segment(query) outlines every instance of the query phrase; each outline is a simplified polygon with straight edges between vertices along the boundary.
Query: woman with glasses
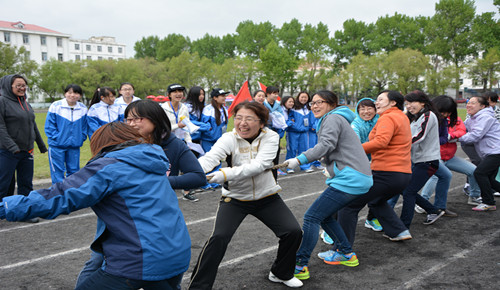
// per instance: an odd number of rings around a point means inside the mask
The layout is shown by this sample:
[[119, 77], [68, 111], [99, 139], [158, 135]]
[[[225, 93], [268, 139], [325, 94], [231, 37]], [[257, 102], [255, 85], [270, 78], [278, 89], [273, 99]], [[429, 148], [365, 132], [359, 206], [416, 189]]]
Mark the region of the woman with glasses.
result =
[[[33, 188], [32, 182], [34, 169], [33, 156], [34, 142], [36, 142], [41, 153], [47, 152], [47, 149], [38, 130], [35, 120], [35, 115], [33, 110], [27, 100], [26, 92], [28, 88], [26, 78], [20, 75], [14, 74], [5, 76], [0, 79], [0, 198], [9, 195], [13, 195], [14, 188], [10, 186], [14, 179], [15, 172], [17, 171], [18, 195], [28, 195]], [[37, 222], [38, 218], [32, 218], [31, 222]]]
[[293, 169], [302, 164], [306, 164], [322, 158], [326, 166], [327, 178], [326, 183], [328, 187], [313, 203], [305, 213], [303, 228], [304, 235], [301, 246], [296, 255], [295, 277], [299, 279], [309, 279], [310, 275], [308, 268], [309, 260], [318, 240], [320, 225], [327, 234], [334, 239], [338, 250], [329, 255], [321, 258], [328, 264], [337, 265], [341, 264], [352, 267], [359, 265], [357, 257], [353, 251], [347, 237], [334, 216], [338, 211], [360, 196], [366, 193], [372, 185], [372, 175], [369, 162], [360, 141], [350, 124], [356, 116], [347, 106], [339, 106], [337, 96], [331, 91], [323, 90], [314, 94], [310, 105], [314, 116], [319, 119], [316, 129], [318, 133], [318, 144], [297, 157], [287, 160], [289, 168]]
[[135, 91], [134, 87], [131, 83], [127, 82], [123, 82], [125, 83], [121, 83], [118, 91], [119, 95], [119, 97], [115, 100], [115, 104], [121, 106], [123, 111], [124, 111], [129, 104], [136, 101], [140, 100], [140, 98], [139, 98], [134, 95]]
[[253, 215], [269, 227], [280, 240], [276, 258], [267, 279], [277, 283], [283, 283], [290, 287], [301, 287], [303, 283], [294, 277], [295, 254], [300, 244], [302, 235], [300, 226], [292, 213], [277, 193], [282, 189], [276, 182], [271, 171], [279, 142], [279, 135], [266, 127], [270, 113], [261, 103], [244, 101], [233, 108], [234, 122], [234, 128], [232, 132], [225, 133], [199, 161], [204, 171], [209, 172], [225, 159], [228, 165], [209, 175], [212, 182], [223, 183], [222, 195], [217, 212], [213, 231], [204, 246], [199, 257], [191, 278], [189, 289], [211, 289], [215, 280], [218, 268], [223, 258], [228, 245], [233, 235], [247, 215]]

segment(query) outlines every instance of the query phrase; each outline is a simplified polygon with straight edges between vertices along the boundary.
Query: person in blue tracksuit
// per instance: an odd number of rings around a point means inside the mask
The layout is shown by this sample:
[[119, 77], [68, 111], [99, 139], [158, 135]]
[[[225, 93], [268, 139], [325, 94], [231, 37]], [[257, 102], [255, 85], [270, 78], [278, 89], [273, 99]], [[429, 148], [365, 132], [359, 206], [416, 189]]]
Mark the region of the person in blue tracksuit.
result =
[[111, 122], [118, 121], [123, 121], [123, 115], [124, 109], [119, 105], [115, 104], [116, 94], [115, 90], [109, 87], [102, 87], [96, 89], [92, 98], [87, 115], [88, 129], [88, 135], [90, 140], [95, 131], [103, 125]]
[[90, 144], [93, 158], [84, 168], [48, 189], [32, 191], [28, 197], [18, 195], [4, 198], [0, 204], [0, 219], [18, 221], [36, 217], [53, 219], [60, 215], [91, 206], [98, 218], [97, 233], [91, 249], [105, 257], [105, 264], [84, 281], [77, 289], [137, 289], [141, 288], [170, 289], [179, 289], [183, 274], [188, 268], [191, 255], [191, 244], [189, 234], [175, 194], [165, 174], [169, 166], [168, 160], [162, 148], [157, 145], [146, 144], [142, 135], [134, 128], [122, 122], [113, 122], [103, 126], [95, 132]]
[[211, 148], [227, 129], [228, 119], [228, 112], [225, 103], [226, 95], [231, 92], [223, 90], [219, 88], [214, 88], [211, 92], [211, 96], [212, 100], [210, 105], [204, 107], [201, 118], [202, 122], [210, 124], [210, 128], [208, 131], [202, 132], [201, 137], [201, 144], [205, 152], [209, 152]]
[[[284, 136], [287, 125], [282, 108], [278, 100], [279, 94], [279, 88], [275, 86], [270, 86], [266, 88], [266, 98], [262, 104], [269, 110], [269, 120], [267, 126], [270, 129], [278, 133], [280, 139]], [[273, 163], [275, 165], [279, 164], [279, 160], [281, 148], [279, 145], [278, 147], [277, 153]], [[272, 169], [273, 175], [276, 181], [280, 170]]]
[[202, 132], [206, 132], [210, 129], [210, 125], [206, 123], [202, 122], [202, 116], [203, 110], [205, 106], [205, 92], [202, 88], [198, 86], [194, 86], [188, 92], [185, 104], [188, 108], [190, 121], [195, 125], [200, 127], [197, 132], [191, 134], [192, 142], [200, 144], [201, 142], [201, 136]]
[[[307, 149], [312, 148], [316, 145], [317, 141], [317, 137], [315, 138], [316, 142], [310, 142], [309, 138], [310, 138], [311, 133], [317, 134], [311, 131], [311, 111], [309, 106], [310, 98], [309, 94], [306, 92], [299, 92], [296, 99], [294, 110], [296, 117], [295, 121], [297, 128], [300, 128], [300, 130], [293, 132], [292, 138], [295, 139], [298, 145], [296, 149], [297, 151], [296, 157], [307, 150]], [[300, 169], [308, 173], [312, 172], [311, 163], [300, 165]]]
[[131, 83], [127, 82], [123, 82], [122, 84], [121, 82], [119, 89], [118, 88], [119, 97], [115, 100], [115, 104], [121, 106], [123, 111], [124, 111], [129, 104], [136, 101], [140, 100], [142, 100], [134, 95], [135, 89], [133, 85]]
[[[286, 159], [287, 159], [295, 157], [293, 150], [293, 146], [291, 146], [293, 141], [290, 140], [290, 136], [289, 131], [294, 124], [295, 118], [292, 110], [295, 105], [295, 99], [291, 96], [284, 96], [281, 101], [282, 111], [283, 109], [283, 114], [285, 117], [287, 128], [285, 129], [286, 135], [285, 134], [286, 142], [286, 150], [287, 148]], [[293, 173], [293, 171], [289, 173]]]
[[49, 108], [46, 119], [45, 126], [45, 132], [48, 139], [49, 149], [49, 155], [48, 153], [51, 174], [52, 184], [62, 181], [66, 177], [76, 172], [80, 169], [80, 148], [87, 137], [87, 107], [79, 101], [83, 93], [82, 88], [75, 84], [70, 84], [65, 88], [64, 99], [54, 102]]

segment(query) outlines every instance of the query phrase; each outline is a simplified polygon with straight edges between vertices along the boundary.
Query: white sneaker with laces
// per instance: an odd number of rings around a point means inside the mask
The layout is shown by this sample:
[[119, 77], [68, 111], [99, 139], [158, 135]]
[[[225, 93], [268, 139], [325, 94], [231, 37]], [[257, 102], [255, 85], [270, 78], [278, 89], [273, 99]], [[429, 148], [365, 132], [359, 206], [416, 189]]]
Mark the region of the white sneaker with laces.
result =
[[304, 171], [307, 173], [311, 173], [315, 171], [311, 168], [309, 168]]
[[293, 288], [298, 288], [303, 286], [303, 282], [298, 279], [299, 278], [293, 277], [292, 279], [288, 280], [284, 280], [280, 279], [277, 277], [271, 272], [269, 272], [269, 274], [268, 279], [273, 282], [278, 283], [282, 283], [287, 286]]
[[417, 205], [415, 205], [415, 212], [420, 213], [418, 214], [423, 214], [427, 212], [421, 207]]

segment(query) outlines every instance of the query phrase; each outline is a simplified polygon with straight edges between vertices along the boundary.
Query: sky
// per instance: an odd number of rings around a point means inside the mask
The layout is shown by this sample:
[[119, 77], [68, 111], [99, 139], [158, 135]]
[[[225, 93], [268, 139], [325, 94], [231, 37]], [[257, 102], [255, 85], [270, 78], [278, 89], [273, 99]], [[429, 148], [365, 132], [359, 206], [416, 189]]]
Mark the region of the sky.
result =
[[[162, 38], [172, 33], [182, 34], [193, 40], [199, 39], [206, 34], [221, 36], [235, 32], [239, 23], [248, 19], [256, 23], [269, 21], [278, 28], [295, 17], [302, 24], [308, 23], [315, 25], [320, 22], [327, 24], [332, 37], [335, 30], [341, 30], [343, 22], [349, 19], [373, 23], [381, 16], [392, 15], [396, 12], [410, 16], [432, 16], [435, 12], [435, 4], [439, 1], [429, 0], [306, 0], [250, 0], [246, 1], [234, 0], [143, 0], [136, 1], [110, 0], [41, 0], [0, 0], [0, 20], [13, 22], [20, 21], [26, 24], [33, 24], [70, 35], [75, 39], [87, 39], [93, 36], [114, 36], [118, 43], [125, 44], [127, 57], [133, 57], [134, 53], [133, 47], [135, 42], [152, 35]], [[498, 9], [493, 4], [493, 0], [475, 0], [476, 14], [487, 12], [496, 12], [498, 17]]]

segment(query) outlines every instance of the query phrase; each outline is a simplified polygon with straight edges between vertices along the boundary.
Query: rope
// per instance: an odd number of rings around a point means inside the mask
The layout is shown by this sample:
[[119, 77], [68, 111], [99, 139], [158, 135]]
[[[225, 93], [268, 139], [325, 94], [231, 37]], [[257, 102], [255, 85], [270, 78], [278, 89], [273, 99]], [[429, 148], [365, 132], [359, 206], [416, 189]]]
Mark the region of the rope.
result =
[[[288, 162], [283, 162], [285, 163], [278, 164], [270, 168], [265, 170], [266, 171], [278, 169], [285, 168], [288, 166]], [[206, 176], [208, 182], [209, 181], [211, 180], [213, 176]]]

